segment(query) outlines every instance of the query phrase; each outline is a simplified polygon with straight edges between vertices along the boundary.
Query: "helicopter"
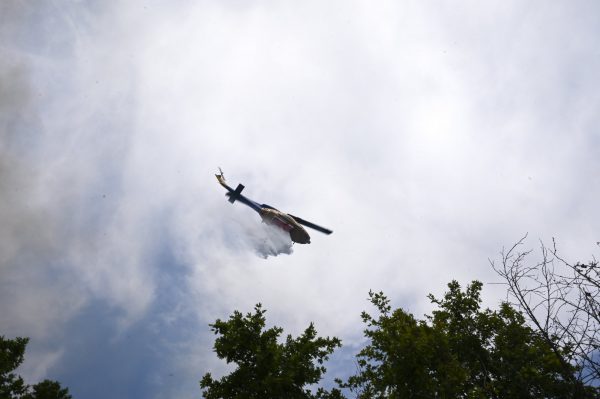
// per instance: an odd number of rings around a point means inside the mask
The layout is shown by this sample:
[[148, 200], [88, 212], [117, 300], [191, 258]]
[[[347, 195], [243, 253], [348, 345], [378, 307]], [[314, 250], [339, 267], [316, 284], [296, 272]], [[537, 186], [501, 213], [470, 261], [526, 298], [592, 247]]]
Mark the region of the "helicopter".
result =
[[277, 227], [289, 233], [291, 240], [296, 243], [303, 244], [310, 244], [310, 236], [303, 226], [308, 227], [320, 232], [328, 235], [332, 233], [332, 230], [322, 227], [296, 216], [281, 211], [267, 204], [260, 204], [240, 194], [245, 187], [242, 183], [237, 185], [236, 189], [231, 188], [226, 182], [223, 172], [219, 167], [219, 174], [215, 174], [218, 181], [227, 191], [226, 196], [228, 197], [228, 201], [232, 204], [238, 201], [246, 205], [251, 208], [259, 214], [263, 222]]

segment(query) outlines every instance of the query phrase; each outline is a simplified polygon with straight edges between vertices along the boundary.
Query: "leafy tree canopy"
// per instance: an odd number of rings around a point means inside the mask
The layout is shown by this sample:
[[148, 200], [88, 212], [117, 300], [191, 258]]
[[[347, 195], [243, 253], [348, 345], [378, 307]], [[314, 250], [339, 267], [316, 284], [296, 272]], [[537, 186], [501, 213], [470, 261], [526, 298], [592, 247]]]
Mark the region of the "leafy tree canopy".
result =
[[68, 392], [68, 388], [62, 388], [58, 382], [49, 380], [45, 380], [32, 386], [26, 385], [21, 377], [17, 375], [13, 372], [24, 360], [25, 349], [28, 342], [28, 338], [23, 338], [7, 339], [3, 336], [0, 336], [0, 398], [5, 399], [72, 399]]
[[[375, 306], [379, 314], [375, 317], [363, 311], [362, 318], [367, 327], [363, 332], [370, 343], [356, 355], [360, 371], [345, 382], [339, 381], [340, 387], [348, 389], [360, 398], [592, 398], [597, 391], [590, 387], [584, 387], [564, 376], [564, 366], [557, 355], [542, 336], [525, 324], [524, 316], [505, 302], [497, 312], [482, 308], [480, 295], [482, 283], [475, 281], [463, 291], [457, 281], [448, 284], [449, 290], [441, 300], [429, 295], [430, 299], [438, 308], [423, 320], [418, 320], [411, 314], [402, 309], [392, 310], [389, 299], [382, 293], [369, 293], [371, 303]], [[566, 358], [570, 353], [562, 353]], [[577, 371], [572, 366], [571, 373]]]
[[323, 364], [336, 347], [342, 346], [338, 338], [325, 338], [317, 337], [317, 333], [312, 322], [297, 339], [289, 335], [281, 344], [278, 339], [283, 331], [280, 327], [265, 328], [265, 312], [259, 303], [252, 312], [244, 315], [236, 310], [227, 321], [218, 320], [210, 325], [213, 332], [220, 337], [215, 340], [214, 349], [218, 357], [230, 363], [235, 363], [238, 367], [231, 373], [216, 381], [208, 372], [202, 379], [200, 384], [205, 398], [211, 399], [220, 398], [304, 398], [339, 397], [339, 391], [335, 390], [331, 393], [319, 388], [314, 394], [306, 387], [319, 381], [326, 370]]
[[0, 398], [8, 398], [19, 397], [27, 392], [27, 387], [21, 377], [12, 372], [23, 362], [24, 358], [25, 348], [28, 342], [28, 338], [15, 338], [14, 340], [6, 339], [0, 335]]
[[72, 396], [68, 392], [68, 388], [62, 388], [59, 382], [47, 380], [45, 380], [32, 386], [30, 392], [25, 395], [22, 399], [72, 399]]

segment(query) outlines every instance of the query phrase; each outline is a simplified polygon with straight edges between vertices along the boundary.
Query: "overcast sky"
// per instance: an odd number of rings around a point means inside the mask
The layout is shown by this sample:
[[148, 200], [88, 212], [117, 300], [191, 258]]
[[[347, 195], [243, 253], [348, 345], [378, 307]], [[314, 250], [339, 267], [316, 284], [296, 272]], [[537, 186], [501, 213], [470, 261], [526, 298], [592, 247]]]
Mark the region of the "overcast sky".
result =
[[[236, 310], [246, 312], [262, 301], [269, 321], [296, 335], [313, 320], [319, 334], [340, 336], [346, 347], [330, 363], [331, 374], [342, 375], [355, 371], [349, 358], [362, 343], [360, 310], [371, 310], [366, 299], [369, 289], [385, 291], [393, 302], [420, 316], [430, 309], [426, 294], [441, 295], [449, 280], [498, 282], [487, 261], [528, 232], [525, 250], [556, 237], [565, 258], [585, 261], [598, 252], [600, 209], [600, 45], [600, 4], [594, 1], [381, 1], [228, 2], [208, 1], [1, 1], [0, 11], [0, 335], [31, 337], [22, 373], [31, 383], [43, 378], [59, 379], [78, 398], [200, 398], [199, 380], [205, 372], [224, 373], [225, 367], [212, 352], [213, 337], [207, 324]], [[335, 230], [329, 237], [313, 232], [311, 245], [293, 245], [293, 253], [264, 259], [257, 254], [272, 238], [255, 213], [240, 204], [230, 205], [213, 175], [221, 165], [230, 184], [245, 183], [245, 195]], [[485, 304], [495, 306], [505, 293], [500, 285], [484, 285]]]

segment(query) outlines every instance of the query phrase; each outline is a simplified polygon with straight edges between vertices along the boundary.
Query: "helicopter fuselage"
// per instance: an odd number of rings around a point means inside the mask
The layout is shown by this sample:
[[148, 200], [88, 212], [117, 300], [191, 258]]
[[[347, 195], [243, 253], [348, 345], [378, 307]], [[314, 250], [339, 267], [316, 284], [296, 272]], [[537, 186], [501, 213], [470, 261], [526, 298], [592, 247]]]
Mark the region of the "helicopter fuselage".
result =
[[292, 241], [301, 244], [310, 244], [310, 236], [307, 231], [290, 216], [287, 214], [276, 209], [268, 207], [263, 207], [258, 212], [264, 222], [268, 224], [276, 226], [288, 232]]

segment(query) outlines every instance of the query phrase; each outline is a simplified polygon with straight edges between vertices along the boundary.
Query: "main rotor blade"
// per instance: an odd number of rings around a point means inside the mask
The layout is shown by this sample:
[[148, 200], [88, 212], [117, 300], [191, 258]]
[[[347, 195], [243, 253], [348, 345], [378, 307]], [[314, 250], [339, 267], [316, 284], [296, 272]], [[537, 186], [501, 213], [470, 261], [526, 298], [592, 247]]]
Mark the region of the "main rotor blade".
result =
[[319, 226], [311, 222], [305, 220], [299, 217], [289, 214], [287, 214], [291, 217], [297, 222], [300, 224], [318, 231], [328, 235], [332, 233], [333, 231], [329, 229]]

